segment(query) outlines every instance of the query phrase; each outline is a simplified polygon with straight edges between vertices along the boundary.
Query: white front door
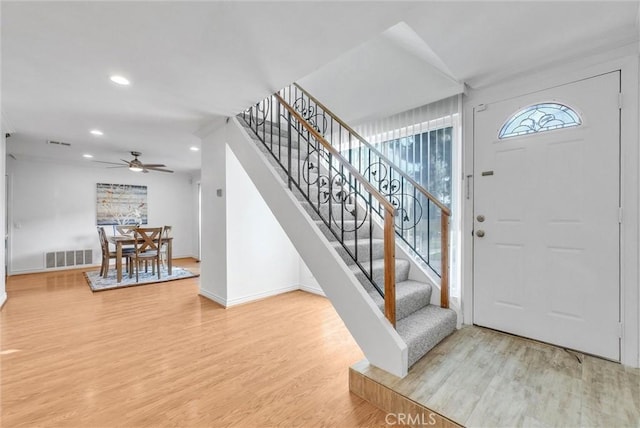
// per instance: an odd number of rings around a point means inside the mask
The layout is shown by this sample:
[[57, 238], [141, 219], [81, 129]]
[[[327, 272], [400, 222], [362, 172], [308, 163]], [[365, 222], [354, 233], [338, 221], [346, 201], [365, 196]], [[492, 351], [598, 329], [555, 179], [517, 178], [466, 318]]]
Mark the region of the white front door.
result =
[[[617, 71], [476, 108], [474, 114], [474, 324], [496, 329], [619, 361], [619, 274], [620, 136], [618, 95], [620, 91], [620, 73]], [[501, 138], [497, 137], [504, 123], [518, 111], [542, 103], [555, 103], [568, 106], [579, 115], [580, 125]], [[519, 131], [561, 122], [539, 112], [521, 116], [516, 123]]]

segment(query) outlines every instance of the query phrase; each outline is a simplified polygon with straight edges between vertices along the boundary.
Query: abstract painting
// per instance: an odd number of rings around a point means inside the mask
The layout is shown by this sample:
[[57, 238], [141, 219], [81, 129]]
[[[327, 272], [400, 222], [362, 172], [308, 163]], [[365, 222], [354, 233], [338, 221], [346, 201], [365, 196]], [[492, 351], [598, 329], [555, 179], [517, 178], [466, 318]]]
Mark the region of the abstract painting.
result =
[[116, 184], [97, 183], [97, 225], [118, 225], [141, 224], [147, 224], [147, 186]]

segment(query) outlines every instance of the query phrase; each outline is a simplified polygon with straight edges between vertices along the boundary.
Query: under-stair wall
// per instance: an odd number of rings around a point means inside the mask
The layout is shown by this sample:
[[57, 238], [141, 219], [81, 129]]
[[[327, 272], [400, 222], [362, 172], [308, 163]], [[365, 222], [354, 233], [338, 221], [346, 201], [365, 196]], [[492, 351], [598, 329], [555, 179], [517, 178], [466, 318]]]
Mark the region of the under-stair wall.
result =
[[[208, 144], [227, 144], [255, 185], [262, 197], [315, 278], [322, 286], [324, 292], [331, 302], [367, 358], [372, 364], [398, 376], [406, 375], [408, 368], [408, 353], [407, 346], [393, 327], [371, 300], [350, 269], [346, 266], [317, 225], [288, 189], [276, 172], [236, 118], [232, 118], [223, 128], [215, 132], [215, 141], [208, 141]], [[206, 284], [212, 279], [218, 284], [212, 289], [221, 288], [221, 275], [203, 267], [201, 283]], [[216, 198], [215, 192], [211, 186], [216, 187], [215, 179], [210, 176], [209, 192], [211, 197]], [[218, 212], [214, 202], [209, 202], [212, 212]], [[204, 202], [206, 195], [203, 191], [203, 215], [207, 209]], [[203, 181], [208, 177], [203, 167]], [[219, 212], [219, 218], [226, 218], [227, 212], [223, 215]], [[203, 221], [203, 235], [206, 236], [205, 227]], [[220, 183], [219, 188], [225, 188], [224, 183]], [[225, 165], [216, 165], [223, 169]], [[222, 249], [217, 245], [217, 252]]]
[[298, 289], [317, 293], [321, 291], [304, 263], [241, 165], [225, 141], [225, 127], [207, 137], [203, 147], [203, 167], [202, 193], [207, 196], [202, 199], [204, 217], [203, 225], [203, 258], [202, 269], [207, 280], [200, 283], [200, 294], [228, 308], [240, 304]]

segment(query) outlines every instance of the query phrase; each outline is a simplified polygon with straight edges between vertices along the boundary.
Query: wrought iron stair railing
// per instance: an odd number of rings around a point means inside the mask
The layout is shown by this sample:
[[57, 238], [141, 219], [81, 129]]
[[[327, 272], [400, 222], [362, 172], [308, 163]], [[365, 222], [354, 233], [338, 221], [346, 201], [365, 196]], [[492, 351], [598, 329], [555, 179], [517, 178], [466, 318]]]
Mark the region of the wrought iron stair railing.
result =
[[[295, 108], [287, 103], [281, 94], [277, 93], [258, 103], [242, 113], [241, 117], [254, 132], [267, 150], [285, 172], [289, 188], [300, 193], [320, 218], [329, 231], [339, 242], [384, 299], [385, 316], [395, 327], [396, 319], [395, 276], [395, 228], [397, 208], [371, 183], [333, 146], [323, 136], [316, 127], [303, 118]], [[383, 226], [384, 269], [382, 281], [374, 275], [373, 249], [374, 245], [374, 221]], [[368, 254], [363, 254], [359, 247], [368, 248]]]
[[441, 280], [441, 307], [449, 308], [449, 227], [451, 212], [449, 208], [408, 174], [397, 166], [359, 134], [300, 86], [295, 83], [279, 91], [279, 96], [288, 104], [326, 141], [339, 151], [396, 209], [398, 213], [395, 219], [396, 234], [410, 251], [427, 265]]

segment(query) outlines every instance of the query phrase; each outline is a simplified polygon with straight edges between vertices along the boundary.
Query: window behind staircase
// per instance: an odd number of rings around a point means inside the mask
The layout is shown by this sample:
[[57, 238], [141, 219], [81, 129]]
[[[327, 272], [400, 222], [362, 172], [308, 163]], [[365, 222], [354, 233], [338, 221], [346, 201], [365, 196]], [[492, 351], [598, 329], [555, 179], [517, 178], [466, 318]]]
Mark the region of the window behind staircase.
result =
[[451, 204], [452, 138], [453, 126], [448, 126], [376, 144], [376, 148], [446, 205], [450, 208]]
[[[458, 97], [456, 96], [385, 118], [373, 120], [355, 127], [355, 130], [374, 146], [384, 156], [414, 179], [455, 213], [459, 211], [455, 201], [459, 185], [453, 178], [458, 175], [456, 163], [459, 156], [459, 144], [455, 142], [459, 134], [459, 106]], [[429, 262], [438, 264], [440, 257], [440, 213], [434, 210], [423, 214], [429, 217], [429, 228], [425, 221], [414, 231], [417, 247], [429, 248]], [[453, 296], [458, 295], [456, 275], [457, 253], [458, 249], [457, 240], [456, 222], [453, 218], [451, 233], [453, 250], [451, 255], [452, 269], [451, 291]], [[343, 151], [346, 158], [352, 159], [361, 171], [365, 171], [372, 160], [366, 158], [366, 152], [361, 152], [359, 147], [353, 147]]]

